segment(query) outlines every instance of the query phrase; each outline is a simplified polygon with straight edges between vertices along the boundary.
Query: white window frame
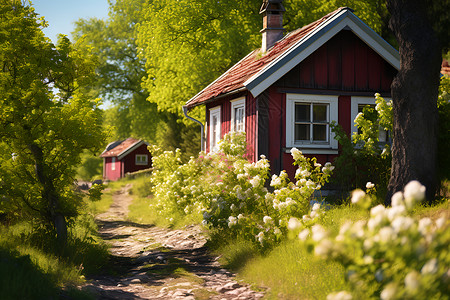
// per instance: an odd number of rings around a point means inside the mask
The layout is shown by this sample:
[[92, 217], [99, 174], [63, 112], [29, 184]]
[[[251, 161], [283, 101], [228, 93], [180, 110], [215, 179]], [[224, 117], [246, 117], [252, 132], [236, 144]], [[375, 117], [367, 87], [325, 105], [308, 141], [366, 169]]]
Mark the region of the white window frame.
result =
[[[303, 153], [308, 154], [337, 154], [338, 147], [338, 143], [333, 132], [332, 133], [330, 125], [332, 121], [338, 122], [338, 96], [330, 95], [315, 95], [293, 94], [286, 94], [286, 148], [296, 147], [302, 150]], [[294, 133], [295, 129], [295, 103], [316, 104], [328, 104], [328, 120], [327, 141], [314, 143], [308, 142], [303, 142], [295, 141], [295, 137]]]
[[[245, 106], [246, 102], [245, 101], [245, 96], [241, 98], [230, 101], [231, 103], [231, 131], [236, 132], [245, 132], [245, 127], [246, 113]], [[243, 111], [242, 129], [237, 131], [236, 126], [236, 119], [235, 110], [238, 109], [242, 109]]]
[[[352, 137], [354, 135], [358, 132], [358, 128], [356, 125], [355, 121], [354, 121], [359, 112], [358, 113], [358, 109], [359, 105], [376, 105], [376, 101], [374, 97], [373, 97], [351, 96], [351, 109], [352, 127], [353, 129], [352, 133]], [[389, 139], [387, 131], [386, 133], [386, 141], [384, 142], [379, 142], [382, 143], [389, 143]], [[389, 98], [383, 98], [388, 102], [392, 99]]]
[[116, 168], [115, 164], [116, 166], [116, 157], [112, 157], [111, 160], [111, 169], [113, 172]]
[[[209, 124], [209, 134], [210, 132], [209, 138], [210, 152], [214, 152], [218, 151], [218, 144], [220, 140], [221, 136], [221, 106], [217, 106], [215, 107], [210, 109]], [[214, 137], [213, 118], [217, 117], [218, 122], [217, 124], [216, 133]]]
[[135, 165], [147, 165], [148, 163], [148, 155], [146, 154], [136, 154], [135, 157]]

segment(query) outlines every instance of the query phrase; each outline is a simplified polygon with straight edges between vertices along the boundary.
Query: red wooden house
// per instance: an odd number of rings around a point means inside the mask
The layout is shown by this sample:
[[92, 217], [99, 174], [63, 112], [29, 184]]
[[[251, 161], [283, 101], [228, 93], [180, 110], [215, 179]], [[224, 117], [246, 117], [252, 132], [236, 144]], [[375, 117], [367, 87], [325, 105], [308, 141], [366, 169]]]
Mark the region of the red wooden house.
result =
[[151, 159], [150, 154], [147, 148], [148, 144], [145, 141], [129, 138], [128, 139], [114, 142], [109, 144], [100, 156], [103, 158], [103, 179], [114, 181], [124, 177], [125, 174], [135, 172], [141, 170], [151, 168]]
[[248, 152], [254, 162], [263, 154], [270, 160], [272, 172], [276, 173], [283, 169], [290, 174], [294, 174], [293, 160], [290, 154], [290, 149], [295, 146], [308, 156], [314, 156], [322, 163], [333, 160], [338, 154], [338, 144], [330, 129], [330, 122], [337, 121], [349, 135], [355, 131], [354, 120], [362, 105], [375, 103], [374, 95], [376, 91], [386, 98], [390, 98], [390, 85], [399, 68], [399, 55], [397, 51], [362, 21], [348, 8], [341, 8], [312, 23], [283, 36], [282, 19], [284, 8], [281, 0], [265, 0], [261, 9], [263, 17], [262, 48], [254, 50], [186, 103], [188, 110], [201, 104], [206, 106], [206, 151], [216, 150], [218, 140], [226, 133], [232, 131], [245, 131], [247, 135]]

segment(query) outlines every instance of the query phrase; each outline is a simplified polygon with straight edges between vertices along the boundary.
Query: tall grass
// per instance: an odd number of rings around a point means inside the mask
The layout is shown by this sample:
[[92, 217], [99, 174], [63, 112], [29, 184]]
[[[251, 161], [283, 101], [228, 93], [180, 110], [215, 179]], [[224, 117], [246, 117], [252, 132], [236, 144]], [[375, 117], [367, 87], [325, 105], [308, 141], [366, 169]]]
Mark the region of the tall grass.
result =
[[59, 298], [80, 299], [91, 299], [90, 295], [85, 292], [79, 291], [76, 287], [85, 281], [84, 276], [98, 271], [107, 263], [108, 251], [106, 244], [97, 236], [97, 227], [94, 221], [94, 214], [110, 206], [102, 201], [94, 203], [102, 205], [96, 206], [87, 200], [86, 205], [77, 218], [70, 221], [67, 244], [64, 248], [60, 248], [54, 236], [50, 234], [41, 226], [32, 222], [20, 222], [7, 226], [0, 225], [0, 299], [55, 299]]

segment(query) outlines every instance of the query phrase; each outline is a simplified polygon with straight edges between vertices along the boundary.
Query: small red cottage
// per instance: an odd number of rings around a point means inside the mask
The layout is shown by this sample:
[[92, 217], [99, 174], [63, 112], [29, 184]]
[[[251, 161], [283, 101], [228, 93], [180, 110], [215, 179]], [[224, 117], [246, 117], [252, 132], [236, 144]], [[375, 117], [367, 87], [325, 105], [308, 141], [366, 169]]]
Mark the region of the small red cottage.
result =
[[338, 145], [330, 128], [330, 122], [337, 121], [349, 135], [356, 130], [353, 121], [364, 104], [375, 104], [374, 95], [378, 91], [383, 97], [390, 98], [390, 85], [399, 68], [399, 55], [397, 51], [362, 21], [348, 8], [341, 8], [312, 23], [283, 36], [282, 17], [284, 10], [281, 0], [265, 0], [259, 12], [263, 15], [262, 48], [250, 53], [186, 103], [187, 110], [199, 105], [206, 105], [206, 151], [215, 151], [217, 143], [224, 134], [231, 131], [245, 131], [247, 135], [248, 152], [254, 162], [263, 154], [270, 160], [272, 172], [277, 173], [283, 169], [292, 175], [294, 170], [290, 149], [295, 146], [308, 156], [314, 156], [322, 163], [333, 160], [338, 155]]
[[151, 167], [151, 159], [150, 154], [147, 148], [148, 144], [145, 141], [129, 138], [125, 140], [113, 142], [109, 144], [100, 156], [103, 158], [103, 179], [114, 181], [124, 177], [126, 173], [130, 173], [149, 168]]

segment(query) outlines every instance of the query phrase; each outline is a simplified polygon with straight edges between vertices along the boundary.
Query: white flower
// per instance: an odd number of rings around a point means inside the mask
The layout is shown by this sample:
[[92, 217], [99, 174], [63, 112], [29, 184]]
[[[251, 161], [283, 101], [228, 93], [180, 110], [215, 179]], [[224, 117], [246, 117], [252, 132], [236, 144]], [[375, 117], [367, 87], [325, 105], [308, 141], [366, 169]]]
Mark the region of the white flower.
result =
[[314, 251], [315, 255], [325, 258], [329, 255], [333, 248], [333, 243], [328, 239], [321, 239], [319, 243], [315, 248]]
[[294, 160], [299, 160], [302, 156], [302, 152], [296, 148], [294, 147], [295, 148], [291, 148], [290, 152]]
[[239, 214], [237, 217], [239, 221], [240, 220], [244, 218], [243, 214]]
[[435, 258], [434, 258], [430, 260], [422, 267], [421, 272], [423, 274], [433, 274], [437, 272], [438, 270], [438, 260]]
[[319, 210], [321, 205], [319, 204], [321, 203], [314, 203], [313, 208], [312, 206], [312, 211], [316, 211]]
[[417, 290], [420, 284], [420, 275], [417, 271], [413, 270], [406, 275], [405, 280], [405, 287], [410, 290]]
[[394, 283], [388, 283], [383, 290], [380, 295], [380, 299], [384, 300], [388, 300], [395, 299], [396, 294], [398, 289], [396, 284]]
[[288, 226], [287, 226], [289, 230], [295, 230], [301, 227], [301, 223], [300, 222], [297, 218], [293, 217], [291, 217], [288, 222]]
[[260, 159], [265, 160], [266, 158], [266, 156], [264, 155], [260, 155]]
[[255, 187], [259, 186], [261, 180], [259, 176], [260, 175], [257, 175], [255, 176], [249, 181], [254, 188], [257, 188]]
[[418, 227], [419, 232], [420, 232], [424, 235], [429, 231], [432, 224], [432, 222], [430, 218], [423, 218], [419, 220]]
[[321, 225], [317, 224], [316, 224], [311, 227], [312, 235], [312, 239], [317, 242], [321, 241], [322, 240], [327, 237], [328, 233], [327, 232]]
[[263, 245], [264, 239], [264, 232], [261, 231], [256, 237], [256, 239], [261, 243], [259, 244]]
[[237, 221], [237, 218], [233, 216], [230, 216], [228, 219], [228, 227], [230, 228], [235, 225], [236, 225]]
[[391, 224], [393, 228], [397, 233], [406, 231], [410, 229], [414, 223], [414, 221], [412, 218], [403, 216], [399, 216], [393, 220]]
[[406, 185], [404, 189], [404, 193], [405, 203], [408, 209], [411, 209], [417, 202], [422, 201], [425, 197], [425, 192], [426, 190], [425, 186], [421, 185], [419, 181], [413, 180]]
[[370, 214], [371, 216], [375, 216], [381, 214], [379, 215], [384, 215], [385, 211], [385, 207], [384, 206], [380, 204], [381, 205], [378, 205], [374, 207], [370, 210]]
[[276, 187], [281, 185], [282, 183], [282, 179], [278, 176], [275, 174], [274, 174], [271, 181], [270, 186], [272, 186]]
[[396, 218], [405, 215], [406, 211], [405, 207], [403, 206], [394, 206], [392, 207], [387, 209], [386, 212], [387, 216], [390, 221], [392, 221]]
[[320, 167], [323, 166], [319, 163], [315, 162], [314, 165], [314, 167]]
[[310, 233], [309, 229], [305, 229], [303, 230], [299, 233], [298, 238], [303, 241], [305, 241], [308, 237], [310, 234]]
[[269, 216], [264, 216], [263, 218], [263, 222], [266, 224], [268, 224], [273, 222], [272, 218]]
[[386, 226], [382, 228], [381, 228], [378, 234], [379, 241], [382, 243], [388, 243], [393, 240], [396, 236], [396, 234], [392, 228], [387, 226]]
[[355, 204], [359, 203], [366, 195], [367, 194], [363, 191], [359, 189], [357, 189], [353, 191], [352, 194], [351, 202]]
[[404, 205], [403, 198], [403, 193], [399, 191], [399, 192], [394, 193], [392, 197], [391, 198], [391, 203], [393, 207], [398, 206], [402, 206]]
[[234, 211], [238, 208], [234, 205], [236, 204], [231, 204], [230, 209], [232, 211]]
[[363, 258], [363, 262], [367, 265], [369, 265], [373, 263], [374, 261], [373, 257], [369, 255], [365, 255]]
[[436, 225], [437, 228], [439, 229], [443, 227], [444, 227], [444, 226], [446, 222], [446, 218], [445, 217], [441, 217], [435, 221]]
[[274, 230], [274, 234], [276, 235], [280, 235], [282, 233], [280, 229], [277, 227], [275, 227]]
[[327, 296], [326, 300], [352, 300], [353, 298], [351, 294], [349, 292], [345, 291], [338, 291], [340, 292], [335, 292], [328, 295]]
[[373, 188], [375, 185], [371, 182], [367, 182], [366, 184], [366, 188], [369, 189]]

